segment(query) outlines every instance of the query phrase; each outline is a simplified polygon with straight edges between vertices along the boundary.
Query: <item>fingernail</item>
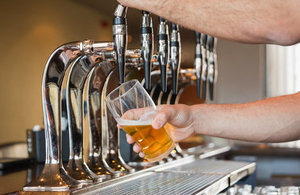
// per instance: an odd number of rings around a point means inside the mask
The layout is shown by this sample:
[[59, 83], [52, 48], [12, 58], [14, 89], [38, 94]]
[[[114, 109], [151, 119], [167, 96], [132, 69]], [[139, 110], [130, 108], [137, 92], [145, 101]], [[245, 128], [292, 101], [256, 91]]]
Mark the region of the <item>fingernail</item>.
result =
[[145, 157], [145, 154], [142, 152], [140, 152], [139, 155], [142, 159], [143, 158]]
[[155, 122], [154, 120], [153, 127], [153, 128], [158, 129], [160, 129], [162, 126], [162, 121], [158, 120], [156, 120]]

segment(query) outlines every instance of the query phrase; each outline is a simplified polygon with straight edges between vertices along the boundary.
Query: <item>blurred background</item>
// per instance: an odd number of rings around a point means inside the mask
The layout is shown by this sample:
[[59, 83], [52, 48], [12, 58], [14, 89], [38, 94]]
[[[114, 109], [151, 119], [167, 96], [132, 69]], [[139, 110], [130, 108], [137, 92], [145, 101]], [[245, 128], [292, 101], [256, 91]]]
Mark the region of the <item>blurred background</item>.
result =
[[[1, 54], [0, 87], [1, 91], [0, 98], [0, 144], [18, 141], [26, 141], [26, 130], [37, 124], [42, 125], [41, 81], [44, 67], [48, 58], [53, 50], [64, 43], [86, 39], [91, 39], [99, 41], [108, 41], [112, 40], [111, 24], [113, 12], [117, 2], [104, 0], [29, 0], [25, 1], [15, 0], [0, 1], [0, 48]], [[218, 52], [219, 74], [215, 103], [241, 103], [260, 99], [265, 96], [265, 45], [248, 45], [219, 40], [217, 48]], [[195, 41], [194, 32], [184, 28], [181, 33], [183, 48], [183, 67], [193, 67]], [[140, 14], [138, 10], [130, 9], [128, 13], [129, 37], [129, 48], [139, 48]], [[153, 17], [155, 23], [158, 17]]]
[[[117, 2], [104, 0], [28, 0], [24, 1], [18, 0], [0, 1], [0, 48], [1, 54], [0, 69], [0, 144], [18, 141], [25, 141], [26, 137], [25, 130], [31, 128], [37, 124], [42, 125], [41, 81], [44, 67], [48, 58], [53, 50], [64, 43], [86, 39], [91, 39], [99, 41], [112, 41], [111, 23], [113, 12]], [[299, 78], [296, 64], [300, 61], [295, 55], [300, 48], [296, 46], [287, 48], [272, 46], [240, 44], [218, 39], [217, 51], [218, 55], [219, 75], [216, 90], [216, 98], [213, 103], [240, 103], [258, 100], [268, 96], [292, 93], [299, 88]], [[181, 32], [182, 37], [183, 67], [193, 67], [195, 42], [194, 32], [183, 28]], [[139, 48], [140, 18], [139, 10], [130, 9], [128, 13], [129, 37], [129, 48]], [[157, 17], [154, 17], [154, 28], [157, 29]], [[189, 92], [194, 94], [195, 103], [197, 103], [195, 89]], [[286, 66], [289, 62], [292, 66]]]

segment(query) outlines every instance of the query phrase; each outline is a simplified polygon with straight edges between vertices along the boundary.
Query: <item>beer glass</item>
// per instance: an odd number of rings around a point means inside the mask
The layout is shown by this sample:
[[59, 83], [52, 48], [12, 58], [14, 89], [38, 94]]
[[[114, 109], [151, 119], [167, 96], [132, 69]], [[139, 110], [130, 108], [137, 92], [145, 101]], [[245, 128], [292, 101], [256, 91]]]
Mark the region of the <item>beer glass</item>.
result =
[[132, 80], [122, 84], [117, 88], [107, 95], [106, 100], [107, 106], [110, 111], [115, 119], [124, 131], [131, 136], [132, 136], [136, 143], [141, 147], [147, 161], [152, 162], [158, 161], [168, 156], [170, 152], [174, 149], [175, 145], [174, 141], [170, 137], [165, 129], [171, 127], [171, 125], [167, 124], [160, 129], [153, 129], [151, 125], [156, 113], [156, 107], [153, 101], [147, 92], [139, 82], [138, 80]]

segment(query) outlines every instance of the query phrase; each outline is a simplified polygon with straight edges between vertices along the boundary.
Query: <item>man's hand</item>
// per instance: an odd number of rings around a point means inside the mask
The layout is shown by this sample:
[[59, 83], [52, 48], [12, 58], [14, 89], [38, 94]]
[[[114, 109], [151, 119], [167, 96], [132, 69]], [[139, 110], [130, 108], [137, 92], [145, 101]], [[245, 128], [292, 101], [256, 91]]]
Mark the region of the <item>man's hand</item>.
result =
[[[191, 116], [190, 107], [185, 105], [165, 105], [157, 107], [157, 113], [152, 123], [152, 127], [155, 129], [159, 129], [166, 125], [168, 126], [167, 130], [170, 137], [176, 142], [180, 141], [194, 134], [193, 117]], [[127, 112], [122, 116], [123, 119], [132, 120], [136, 120], [140, 118], [148, 109], [135, 109]], [[140, 157], [144, 158], [144, 153], [142, 153], [139, 145], [135, 144], [132, 149], [137, 153], [139, 153]], [[135, 142], [132, 137], [127, 134], [127, 143], [131, 144]]]

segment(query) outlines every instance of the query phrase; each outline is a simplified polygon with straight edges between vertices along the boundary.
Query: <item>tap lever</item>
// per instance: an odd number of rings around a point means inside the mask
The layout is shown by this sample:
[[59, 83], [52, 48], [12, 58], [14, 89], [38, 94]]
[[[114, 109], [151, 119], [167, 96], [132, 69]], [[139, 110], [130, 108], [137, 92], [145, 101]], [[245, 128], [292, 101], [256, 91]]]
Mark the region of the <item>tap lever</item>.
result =
[[195, 32], [196, 40], [196, 44], [195, 59], [194, 63], [195, 69], [195, 73], [197, 81], [197, 94], [198, 98], [201, 98], [201, 81], [202, 63], [202, 56], [201, 39], [201, 33], [197, 32]]
[[165, 19], [164, 19], [160, 17], [159, 19], [158, 46], [158, 61], [160, 66], [161, 74], [161, 90], [164, 92], [168, 91], [167, 90], [167, 67], [169, 59], [169, 31], [168, 26]]
[[114, 14], [115, 16], [113, 20], [113, 37], [115, 45], [114, 44], [114, 49], [116, 53], [116, 57], [118, 68], [119, 78], [119, 82], [122, 83], [124, 82], [125, 72], [125, 54], [127, 47], [128, 40], [127, 23], [126, 15], [127, 13], [127, 7], [125, 7], [119, 4]]
[[148, 90], [152, 89], [151, 88], [151, 75], [152, 65], [153, 45], [153, 28], [152, 19], [149, 12], [143, 11], [142, 12], [142, 16], [141, 35], [141, 55], [143, 62], [145, 77], [145, 88]]
[[179, 26], [176, 24], [172, 23], [172, 28], [170, 46], [170, 63], [172, 70], [172, 92], [173, 94], [177, 94], [178, 92], [178, 76], [181, 63], [181, 48], [180, 37]]

